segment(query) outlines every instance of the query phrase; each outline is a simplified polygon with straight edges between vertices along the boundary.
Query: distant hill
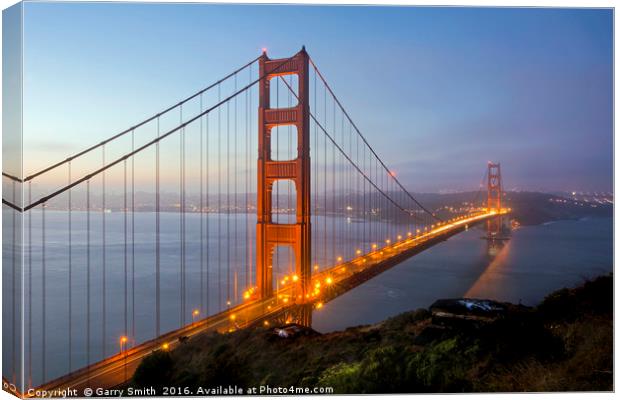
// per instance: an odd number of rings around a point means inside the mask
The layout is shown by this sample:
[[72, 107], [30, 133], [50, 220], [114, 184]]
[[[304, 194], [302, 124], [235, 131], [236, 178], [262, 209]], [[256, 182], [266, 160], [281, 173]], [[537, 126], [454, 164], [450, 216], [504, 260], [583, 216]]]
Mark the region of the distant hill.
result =
[[[597, 202], [595, 197], [571, 198], [570, 193], [565, 196], [536, 192], [505, 192], [505, 205], [514, 209], [511, 218], [517, 219], [521, 224], [530, 225], [561, 219], [575, 219], [591, 216], [613, 216], [613, 205], [608, 202]], [[416, 199], [439, 217], [448, 219], [456, 215], [465, 213], [473, 207], [484, 207], [486, 192], [464, 192], [444, 194], [430, 193], [413, 193]], [[311, 211], [320, 215], [326, 214], [325, 210], [321, 208], [323, 204], [335, 204], [336, 210], [328, 209], [327, 214], [331, 216], [345, 215], [356, 218], [362, 218], [360, 204], [372, 204], [375, 208], [386, 207], [384, 198], [376, 192], [364, 202], [360, 194], [338, 192], [333, 201], [324, 202], [322, 192], [318, 197], [318, 202], [321, 206]], [[229, 199], [225, 194], [220, 196], [212, 195], [203, 199], [207, 212], [218, 212], [217, 205], [221, 205], [220, 212], [242, 213], [255, 213], [256, 193], [247, 194], [241, 193], [237, 197], [237, 205], [227, 206]], [[152, 212], [155, 208], [155, 197], [153, 193], [136, 192], [135, 208], [139, 212]], [[161, 210], [168, 212], [179, 212], [179, 194], [161, 193]], [[106, 197], [106, 207], [113, 212], [121, 212], [124, 202], [122, 194], [109, 193]], [[200, 197], [195, 194], [188, 193], [186, 200], [186, 212], [199, 212]], [[85, 206], [85, 198], [82, 193], [74, 193], [72, 206], [74, 210], [83, 210]], [[48, 209], [66, 210], [66, 198], [59, 198], [48, 203]], [[409, 208], [412, 204], [411, 200], [403, 199], [402, 193], [397, 194], [389, 192], [391, 196]], [[91, 211], [101, 207], [101, 196], [95, 196], [91, 201]], [[380, 210], [373, 218], [394, 218], [394, 212], [384, 212]], [[295, 204], [295, 199], [284, 196], [280, 198], [280, 204]], [[294, 205], [288, 212], [294, 213]], [[250, 206], [245, 206], [246, 197]], [[348, 205], [352, 206], [350, 210], [345, 209]], [[405, 222], [401, 218], [398, 222]], [[609, 197], [604, 198], [609, 201]]]
[[[504, 205], [513, 209], [510, 218], [514, 218], [524, 225], [533, 225], [555, 220], [570, 219], [577, 219], [585, 217], [613, 217], [613, 205], [605, 202], [597, 202], [592, 199], [573, 199], [555, 194], [536, 192], [521, 192], [505, 192]], [[473, 199], [477, 199], [475, 205], [479, 207], [484, 205], [486, 193], [466, 192], [447, 194], [417, 194], [416, 196], [422, 203], [427, 205], [434, 210], [441, 216], [448, 216], [445, 210], [446, 206], [455, 208], [473, 204]]]

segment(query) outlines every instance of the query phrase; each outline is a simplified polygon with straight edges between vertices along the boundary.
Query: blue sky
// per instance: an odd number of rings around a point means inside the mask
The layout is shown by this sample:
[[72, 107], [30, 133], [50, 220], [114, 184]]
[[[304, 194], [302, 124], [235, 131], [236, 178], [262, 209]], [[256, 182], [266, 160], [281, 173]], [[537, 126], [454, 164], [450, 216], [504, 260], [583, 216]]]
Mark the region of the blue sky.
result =
[[370, 143], [397, 172], [404, 183], [416, 191], [476, 188], [488, 160], [501, 161], [506, 187], [536, 190], [567, 190], [608, 191], [612, 190], [612, 92], [612, 10], [600, 10], [383, 7], [255, 6], [188, 4], [26, 3], [24, 18], [24, 140], [26, 173], [57, 160], [124, 129], [201, 88], [258, 55], [263, 46], [274, 57], [290, 56], [304, 44]]

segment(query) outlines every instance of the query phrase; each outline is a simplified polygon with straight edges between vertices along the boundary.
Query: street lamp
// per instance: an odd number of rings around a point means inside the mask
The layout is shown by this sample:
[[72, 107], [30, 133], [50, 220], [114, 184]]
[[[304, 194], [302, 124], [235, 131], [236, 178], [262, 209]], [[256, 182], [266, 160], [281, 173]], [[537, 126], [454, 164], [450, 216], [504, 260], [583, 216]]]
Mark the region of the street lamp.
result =
[[128, 339], [126, 336], [121, 336], [119, 340], [120, 350], [121, 354], [123, 351], [123, 345], [127, 343]]
[[194, 309], [192, 313], [192, 321], [194, 324], [196, 317], [198, 317], [200, 313], [200, 311], [198, 309]]

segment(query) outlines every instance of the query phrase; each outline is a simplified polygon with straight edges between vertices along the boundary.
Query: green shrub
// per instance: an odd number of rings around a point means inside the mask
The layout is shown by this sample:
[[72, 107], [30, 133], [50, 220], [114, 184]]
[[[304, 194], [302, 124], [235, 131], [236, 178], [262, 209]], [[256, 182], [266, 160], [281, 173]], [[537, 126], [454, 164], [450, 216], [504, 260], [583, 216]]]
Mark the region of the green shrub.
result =
[[357, 393], [361, 393], [360, 388], [360, 380], [359, 375], [360, 367], [360, 363], [340, 363], [323, 371], [318, 381], [317, 386], [322, 387], [332, 387], [335, 393], [346, 394]]
[[409, 358], [406, 369], [406, 379], [409, 390], [423, 392], [461, 392], [471, 390], [471, 384], [467, 374], [471, 369], [478, 351], [477, 346], [468, 346], [464, 343], [459, 343], [458, 338], [452, 338], [431, 345]]

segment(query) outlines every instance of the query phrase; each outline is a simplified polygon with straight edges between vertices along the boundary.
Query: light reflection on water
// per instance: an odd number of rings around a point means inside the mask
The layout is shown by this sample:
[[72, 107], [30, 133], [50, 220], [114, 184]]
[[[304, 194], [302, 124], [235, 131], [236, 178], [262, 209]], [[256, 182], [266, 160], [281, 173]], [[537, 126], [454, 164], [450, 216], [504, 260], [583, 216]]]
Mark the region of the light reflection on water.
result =
[[[469, 289], [465, 294], [464, 297], [474, 298], [483, 297], [491, 297], [496, 298], [500, 297], [500, 294], [489, 295], [489, 289], [493, 289], [494, 285], [493, 279], [497, 274], [501, 272], [502, 267], [505, 266], [509, 256], [510, 249], [512, 245], [512, 241], [508, 240], [506, 241], [487, 241], [487, 253], [490, 257], [490, 261], [488, 266], [473, 285]], [[501, 286], [496, 284], [495, 286]]]

